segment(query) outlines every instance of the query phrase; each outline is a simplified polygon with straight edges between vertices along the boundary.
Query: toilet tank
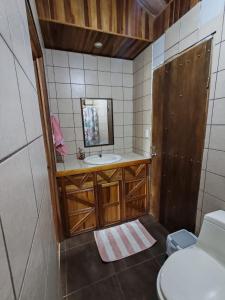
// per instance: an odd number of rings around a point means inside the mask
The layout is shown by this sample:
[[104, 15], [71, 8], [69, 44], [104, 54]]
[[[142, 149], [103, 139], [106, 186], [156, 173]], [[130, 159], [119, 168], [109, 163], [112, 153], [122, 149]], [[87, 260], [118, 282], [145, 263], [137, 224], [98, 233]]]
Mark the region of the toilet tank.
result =
[[212, 256], [225, 266], [225, 211], [219, 210], [205, 215], [197, 243], [197, 246], [201, 248]]

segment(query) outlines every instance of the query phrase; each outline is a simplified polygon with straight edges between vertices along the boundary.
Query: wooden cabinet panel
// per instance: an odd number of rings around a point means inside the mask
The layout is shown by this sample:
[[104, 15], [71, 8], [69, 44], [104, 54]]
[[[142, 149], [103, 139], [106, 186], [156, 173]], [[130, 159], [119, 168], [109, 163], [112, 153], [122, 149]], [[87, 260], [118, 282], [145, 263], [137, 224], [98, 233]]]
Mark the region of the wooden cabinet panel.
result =
[[121, 220], [121, 182], [116, 181], [118, 182], [115, 182], [99, 185], [98, 188], [99, 206], [100, 224], [102, 227], [116, 223], [120, 222]]
[[149, 161], [145, 163], [143, 161], [139, 164], [126, 164], [113, 169], [106, 170], [99, 168], [99, 169], [80, 174], [66, 174], [58, 178], [58, 182], [61, 199], [61, 207], [64, 218], [63, 217], [66, 236], [69, 237], [87, 231], [108, 226], [141, 216], [148, 213], [148, 173]]
[[117, 169], [116, 169], [100, 171], [97, 172], [97, 182], [100, 183], [108, 183], [117, 181], [122, 180], [122, 170], [123, 169], [119, 168]]
[[146, 177], [147, 175], [146, 170], [147, 172], [147, 165], [145, 164], [142, 164], [138, 165], [131, 166], [124, 168], [125, 170], [125, 180], [130, 180], [140, 178]]
[[128, 219], [132, 219], [138, 217], [147, 213], [147, 184], [146, 177], [142, 179], [133, 181], [129, 181], [125, 183], [125, 218]]
[[66, 193], [66, 197], [68, 214], [68, 230], [70, 235], [73, 235], [80, 232], [85, 231], [96, 228], [96, 207], [94, 189], [86, 189], [88, 190], [72, 192], [71, 191]]
[[65, 176], [65, 184], [67, 191], [71, 191], [73, 190], [75, 191], [83, 189], [92, 188], [94, 187], [94, 175], [91, 173], [88, 173], [84, 174], [68, 176]]

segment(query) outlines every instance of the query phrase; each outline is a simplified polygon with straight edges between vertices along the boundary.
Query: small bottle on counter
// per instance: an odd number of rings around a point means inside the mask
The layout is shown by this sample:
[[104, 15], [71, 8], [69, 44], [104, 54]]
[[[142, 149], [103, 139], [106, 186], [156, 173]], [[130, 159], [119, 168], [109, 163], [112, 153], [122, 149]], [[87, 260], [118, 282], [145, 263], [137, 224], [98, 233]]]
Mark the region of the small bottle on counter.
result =
[[85, 154], [84, 150], [79, 147], [77, 155], [77, 159], [80, 160], [84, 160], [85, 158]]

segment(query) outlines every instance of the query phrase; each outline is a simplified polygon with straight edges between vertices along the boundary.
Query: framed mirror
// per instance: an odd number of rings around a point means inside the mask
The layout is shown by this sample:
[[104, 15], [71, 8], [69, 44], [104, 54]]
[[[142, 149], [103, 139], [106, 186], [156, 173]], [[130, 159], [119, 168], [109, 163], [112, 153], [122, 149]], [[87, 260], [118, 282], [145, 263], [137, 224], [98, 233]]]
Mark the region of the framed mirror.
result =
[[81, 98], [82, 125], [83, 128], [84, 144], [85, 147], [91, 147], [107, 145], [114, 145], [113, 118], [113, 106], [112, 99], [90, 98]]

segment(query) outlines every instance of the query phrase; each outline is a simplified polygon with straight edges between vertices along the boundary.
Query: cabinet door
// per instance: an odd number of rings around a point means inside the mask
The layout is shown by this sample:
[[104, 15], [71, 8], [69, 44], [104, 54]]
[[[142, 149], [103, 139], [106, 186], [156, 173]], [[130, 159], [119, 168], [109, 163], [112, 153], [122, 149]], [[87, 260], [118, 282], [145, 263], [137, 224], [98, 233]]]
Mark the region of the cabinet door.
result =
[[121, 204], [120, 206], [121, 200], [121, 183], [122, 182], [119, 181], [115, 182], [103, 184], [98, 185], [98, 189], [99, 207], [100, 224], [102, 227], [116, 223], [120, 222], [121, 218]]
[[68, 192], [66, 197], [68, 214], [68, 227], [69, 235], [72, 236], [78, 233], [85, 231], [91, 230], [96, 228], [96, 211], [95, 198], [94, 189], [91, 188], [89, 189], [72, 192]]
[[145, 178], [138, 180], [134, 180], [126, 182], [125, 183], [125, 219], [132, 219], [140, 216], [146, 214], [147, 210], [147, 185], [146, 178]]

